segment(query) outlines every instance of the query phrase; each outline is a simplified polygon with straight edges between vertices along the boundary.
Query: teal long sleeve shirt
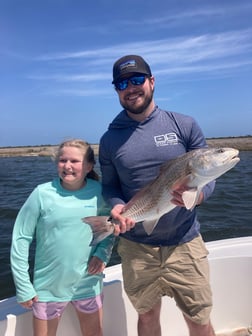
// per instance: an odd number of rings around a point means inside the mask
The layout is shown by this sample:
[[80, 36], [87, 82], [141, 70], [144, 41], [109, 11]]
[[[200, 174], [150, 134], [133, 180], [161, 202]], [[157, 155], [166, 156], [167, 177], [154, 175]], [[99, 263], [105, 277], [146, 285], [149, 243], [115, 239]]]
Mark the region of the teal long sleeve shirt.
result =
[[[88, 262], [92, 256], [98, 256], [105, 264], [109, 261], [114, 240], [113, 236], [109, 236], [95, 247], [88, 246], [92, 239], [92, 231], [88, 224], [83, 223], [82, 218], [86, 216], [104, 215], [108, 214], [101, 193], [101, 186], [99, 182], [88, 179], [85, 187], [76, 191], [69, 191], [61, 187], [60, 178], [37, 186], [30, 195], [18, 213], [13, 230], [11, 252], [11, 267], [16, 288], [17, 302], [23, 302], [28, 301], [37, 295], [40, 302], [57, 301], [67, 301], [83, 299], [93, 297], [101, 293], [103, 284], [103, 274], [91, 275], [87, 273]], [[35, 236], [36, 243], [34, 273], [32, 283], [29, 274], [29, 247]]]

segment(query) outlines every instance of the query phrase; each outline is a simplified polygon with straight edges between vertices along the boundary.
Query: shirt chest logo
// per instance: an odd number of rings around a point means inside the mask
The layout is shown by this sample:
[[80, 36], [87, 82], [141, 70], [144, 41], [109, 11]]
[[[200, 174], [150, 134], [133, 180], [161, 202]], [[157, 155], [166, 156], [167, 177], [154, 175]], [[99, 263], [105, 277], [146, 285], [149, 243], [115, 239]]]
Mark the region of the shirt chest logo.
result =
[[162, 146], [173, 145], [178, 144], [178, 139], [176, 134], [172, 132], [173, 133], [170, 133], [154, 136], [154, 140], [157, 147]]

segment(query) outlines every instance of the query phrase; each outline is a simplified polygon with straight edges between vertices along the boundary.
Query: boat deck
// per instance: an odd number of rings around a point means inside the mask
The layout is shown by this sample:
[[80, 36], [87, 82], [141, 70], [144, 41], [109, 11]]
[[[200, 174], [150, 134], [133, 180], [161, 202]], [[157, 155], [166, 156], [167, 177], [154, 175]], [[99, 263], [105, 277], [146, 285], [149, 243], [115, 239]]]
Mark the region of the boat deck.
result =
[[[218, 336], [246, 336], [250, 334], [248, 328], [252, 326], [252, 289], [251, 283], [252, 275], [252, 237], [244, 237], [210, 242], [206, 244], [209, 251], [209, 255], [211, 278], [211, 282], [213, 293], [213, 303], [212, 322]], [[111, 267], [106, 268], [104, 281], [105, 285], [104, 294], [104, 336], [137, 336], [136, 328], [137, 322], [137, 315], [130, 303], [123, 289], [123, 283], [121, 271], [121, 265], [116, 265]], [[15, 297], [0, 301], [0, 336], [27, 336], [31, 334], [32, 320], [32, 315], [30, 311], [28, 312], [16, 303]], [[162, 301], [161, 320], [163, 335], [184, 336], [188, 334], [187, 328], [182, 315], [175, 305], [174, 301], [165, 296]], [[78, 322], [73, 309], [71, 305], [69, 305], [64, 313], [58, 329], [57, 336], [79, 336], [80, 334]]]

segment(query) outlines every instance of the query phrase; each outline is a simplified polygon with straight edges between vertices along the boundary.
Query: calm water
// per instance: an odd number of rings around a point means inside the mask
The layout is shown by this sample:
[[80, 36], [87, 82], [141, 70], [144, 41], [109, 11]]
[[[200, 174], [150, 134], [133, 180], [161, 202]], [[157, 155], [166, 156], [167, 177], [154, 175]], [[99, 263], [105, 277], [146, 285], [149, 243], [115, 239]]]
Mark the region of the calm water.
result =
[[[241, 161], [237, 166], [219, 178], [213, 195], [205, 204], [198, 208], [198, 214], [201, 224], [201, 231], [205, 241], [218, 240], [220, 239], [252, 235], [252, 152], [240, 152]], [[40, 183], [49, 181], [56, 176], [56, 171], [54, 163], [47, 157], [14, 157], [10, 158], [0, 158], [1, 169], [0, 170], [0, 274], [0, 299], [15, 295], [15, 291], [10, 270], [9, 255], [12, 229], [17, 214], [21, 206], [35, 186]], [[114, 248], [110, 264], [111, 265], [121, 262]], [[30, 252], [33, 254], [33, 247]]]

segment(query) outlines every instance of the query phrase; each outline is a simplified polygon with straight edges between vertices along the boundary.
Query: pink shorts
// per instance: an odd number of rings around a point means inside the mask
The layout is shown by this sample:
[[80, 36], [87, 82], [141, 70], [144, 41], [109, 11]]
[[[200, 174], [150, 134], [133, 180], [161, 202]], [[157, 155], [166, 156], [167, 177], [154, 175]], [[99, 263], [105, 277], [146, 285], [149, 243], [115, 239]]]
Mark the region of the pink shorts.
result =
[[60, 318], [63, 313], [64, 309], [65, 309], [69, 302], [75, 307], [75, 309], [81, 312], [89, 314], [93, 313], [97, 311], [102, 307], [103, 301], [103, 294], [97, 296], [92, 298], [74, 301], [58, 302], [34, 302], [32, 307], [33, 311], [33, 315], [37, 318], [43, 320], [50, 320], [56, 318]]

